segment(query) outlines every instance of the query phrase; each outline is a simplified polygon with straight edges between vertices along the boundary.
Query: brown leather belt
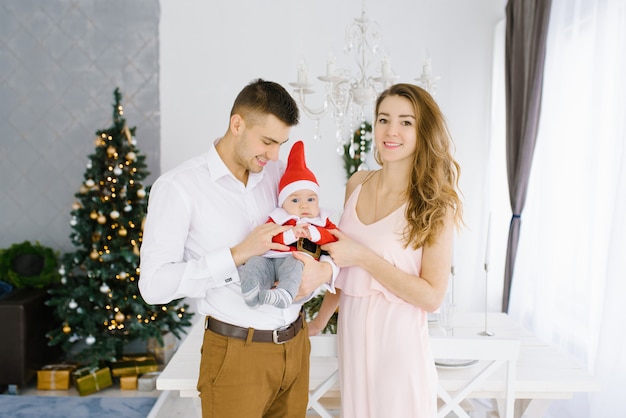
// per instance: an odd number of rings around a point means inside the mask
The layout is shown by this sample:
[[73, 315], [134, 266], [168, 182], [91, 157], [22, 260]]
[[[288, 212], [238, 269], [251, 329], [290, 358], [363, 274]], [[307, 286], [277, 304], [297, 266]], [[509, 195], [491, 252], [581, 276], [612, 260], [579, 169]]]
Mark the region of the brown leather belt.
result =
[[[272, 342], [278, 344], [282, 344], [290, 340], [296, 336], [303, 327], [303, 315], [299, 314], [297, 320], [287, 326], [274, 330], [259, 330], [253, 329], [252, 342]], [[242, 340], [246, 340], [248, 336], [249, 328], [245, 328], [222, 322], [214, 318], [207, 316], [205, 320], [205, 328], [223, 336], [230, 337]]]

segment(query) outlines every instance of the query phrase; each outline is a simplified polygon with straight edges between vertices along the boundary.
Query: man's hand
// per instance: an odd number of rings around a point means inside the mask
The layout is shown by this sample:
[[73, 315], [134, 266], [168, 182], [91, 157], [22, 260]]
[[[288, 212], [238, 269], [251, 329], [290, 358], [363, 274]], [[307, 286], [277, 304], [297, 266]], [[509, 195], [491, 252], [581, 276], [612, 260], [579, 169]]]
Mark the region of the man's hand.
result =
[[239, 244], [231, 248], [231, 253], [237, 266], [244, 264], [251, 256], [260, 255], [270, 250], [288, 251], [289, 247], [282, 244], [272, 242], [273, 237], [291, 228], [290, 226], [284, 226], [271, 223], [265, 223], [257, 227]]
[[328, 262], [319, 262], [308, 255], [300, 252], [293, 252], [293, 256], [298, 260], [304, 263], [304, 267], [300, 287], [298, 293], [294, 299], [296, 301], [308, 296], [316, 290], [321, 285], [330, 281], [332, 277], [332, 268]]

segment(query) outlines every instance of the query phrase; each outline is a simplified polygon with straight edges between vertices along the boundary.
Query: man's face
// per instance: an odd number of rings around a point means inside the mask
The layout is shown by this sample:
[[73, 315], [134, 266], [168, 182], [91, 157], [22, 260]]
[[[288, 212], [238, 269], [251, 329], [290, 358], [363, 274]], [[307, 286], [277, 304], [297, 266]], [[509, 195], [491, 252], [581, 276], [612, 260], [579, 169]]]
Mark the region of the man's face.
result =
[[290, 194], [285, 200], [282, 206], [289, 214], [295, 215], [301, 218], [313, 218], [319, 216], [320, 211], [319, 206], [318, 197], [316, 193], [310, 190], [302, 189]]
[[252, 173], [257, 173], [262, 171], [265, 166], [270, 160], [274, 161], [278, 160], [280, 146], [289, 140], [290, 127], [273, 115], [269, 114], [255, 117], [254, 122], [248, 122], [242, 121], [243, 125], [236, 148], [236, 153], [237, 163], [243, 168]]

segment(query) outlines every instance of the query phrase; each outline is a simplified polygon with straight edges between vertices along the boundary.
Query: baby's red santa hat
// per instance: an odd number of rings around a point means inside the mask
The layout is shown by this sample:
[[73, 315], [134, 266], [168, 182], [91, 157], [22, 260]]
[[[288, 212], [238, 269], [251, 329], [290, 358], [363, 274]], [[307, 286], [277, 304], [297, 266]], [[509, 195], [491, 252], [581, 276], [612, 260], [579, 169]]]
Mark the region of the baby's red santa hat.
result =
[[298, 190], [310, 190], [319, 195], [319, 185], [315, 176], [306, 166], [304, 151], [304, 144], [302, 140], [295, 142], [292, 147], [288, 158], [286, 170], [280, 180], [279, 185], [278, 206], [282, 206], [287, 197]]

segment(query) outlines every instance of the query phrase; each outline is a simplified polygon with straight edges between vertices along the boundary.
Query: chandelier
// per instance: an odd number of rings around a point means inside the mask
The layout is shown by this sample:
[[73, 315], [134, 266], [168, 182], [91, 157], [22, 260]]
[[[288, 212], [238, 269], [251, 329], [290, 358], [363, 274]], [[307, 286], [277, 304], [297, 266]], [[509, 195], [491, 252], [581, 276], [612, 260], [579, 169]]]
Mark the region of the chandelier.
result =
[[[398, 77], [392, 69], [389, 56], [384, 52], [374, 75], [367, 73], [381, 49], [382, 37], [378, 23], [366, 17], [364, 6], [360, 17], [355, 18], [353, 23], [346, 28], [344, 54], [353, 53], [357, 71], [352, 71], [348, 68], [337, 68], [334, 55], [329, 54], [326, 66], [326, 74], [316, 77], [325, 85], [325, 96], [322, 106], [314, 107], [307, 102], [306, 97], [315, 91], [309, 80], [309, 72], [303, 59], [299, 62], [297, 72], [297, 81], [289, 83], [293, 88], [295, 98], [304, 114], [315, 122], [315, 139], [320, 140], [319, 123], [329, 113], [336, 126], [337, 153], [342, 156], [346, 152], [355, 152], [364, 151], [364, 139], [354, 141], [355, 126], [360, 126], [360, 131], [364, 132], [364, 125], [371, 114], [378, 94], [391, 85]], [[421, 77], [414, 79], [434, 97], [436, 91], [436, 84], [439, 77], [433, 75], [430, 56], [423, 65]], [[367, 169], [365, 165], [360, 169]]]

